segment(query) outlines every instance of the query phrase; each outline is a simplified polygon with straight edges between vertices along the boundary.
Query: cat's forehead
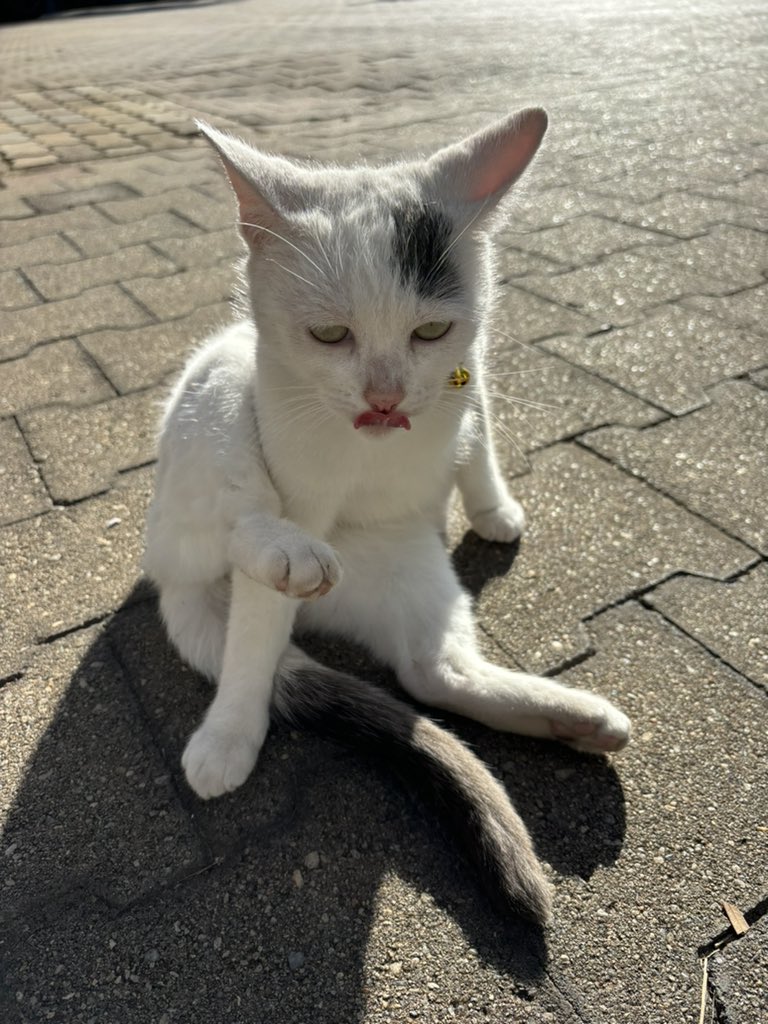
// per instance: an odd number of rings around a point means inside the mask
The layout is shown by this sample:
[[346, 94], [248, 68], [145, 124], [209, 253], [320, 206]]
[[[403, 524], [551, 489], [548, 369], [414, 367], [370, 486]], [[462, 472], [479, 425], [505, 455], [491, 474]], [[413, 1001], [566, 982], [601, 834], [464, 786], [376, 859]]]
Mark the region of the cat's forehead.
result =
[[317, 241], [337, 254], [336, 265], [349, 285], [356, 281], [364, 291], [373, 287], [407, 293], [418, 300], [438, 301], [458, 298], [461, 290], [460, 272], [452, 251], [456, 227], [450, 212], [438, 200], [423, 193], [412, 182], [391, 181], [384, 175], [373, 173], [361, 175], [348, 182], [345, 192], [336, 188], [319, 197], [316, 209], [320, 229], [316, 234]]

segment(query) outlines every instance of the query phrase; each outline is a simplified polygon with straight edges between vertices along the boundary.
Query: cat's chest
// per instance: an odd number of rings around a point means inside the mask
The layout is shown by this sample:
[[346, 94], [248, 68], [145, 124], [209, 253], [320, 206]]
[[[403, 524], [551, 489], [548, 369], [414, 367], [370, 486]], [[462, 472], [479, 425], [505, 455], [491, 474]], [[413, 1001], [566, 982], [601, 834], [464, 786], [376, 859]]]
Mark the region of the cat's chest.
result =
[[420, 437], [419, 425], [415, 424], [413, 430], [389, 437], [369, 438], [357, 435], [328, 437], [316, 435], [288, 461], [281, 461], [275, 472], [276, 482], [285, 499], [284, 515], [325, 534], [338, 525], [373, 525], [417, 515], [435, 517], [444, 502], [453, 480], [454, 446], [448, 438], [432, 435], [425, 427]]

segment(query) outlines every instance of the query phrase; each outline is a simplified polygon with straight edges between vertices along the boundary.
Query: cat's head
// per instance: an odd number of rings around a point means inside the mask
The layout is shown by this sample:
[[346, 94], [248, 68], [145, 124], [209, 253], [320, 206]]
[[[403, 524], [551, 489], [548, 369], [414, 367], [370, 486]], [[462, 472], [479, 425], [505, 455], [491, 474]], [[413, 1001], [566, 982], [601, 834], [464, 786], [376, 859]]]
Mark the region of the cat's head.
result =
[[259, 362], [277, 371], [268, 377], [284, 382], [286, 400], [301, 414], [302, 406], [342, 416], [351, 426], [387, 432], [383, 427], [410, 426], [410, 420], [451, 400], [449, 378], [458, 364], [474, 365], [473, 348], [489, 298], [488, 224], [496, 208], [535, 155], [548, 123], [545, 112], [528, 108], [426, 158], [377, 168], [311, 165], [263, 153], [244, 142], [201, 123], [200, 127], [219, 153], [238, 202], [240, 230], [248, 246], [247, 279], [254, 319], [259, 330]]

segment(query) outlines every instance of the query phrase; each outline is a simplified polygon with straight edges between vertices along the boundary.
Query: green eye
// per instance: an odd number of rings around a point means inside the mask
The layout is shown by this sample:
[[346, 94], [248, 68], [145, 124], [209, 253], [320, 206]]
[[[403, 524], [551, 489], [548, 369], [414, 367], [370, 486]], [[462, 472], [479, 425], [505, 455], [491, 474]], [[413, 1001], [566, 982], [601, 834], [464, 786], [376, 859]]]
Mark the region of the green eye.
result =
[[452, 322], [448, 322], [432, 321], [419, 326], [412, 332], [416, 338], [427, 341], [432, 341], [440, 339], [448, 332], [452, 325]]
[[330, 326], [324, 326], [310, 327], [309, 330], [313, 337], [319, 341], [328, 344], [334, 344], [345, 340], [349, 333], [349, 329], [345, 326], [341, 325], [332, 325]]

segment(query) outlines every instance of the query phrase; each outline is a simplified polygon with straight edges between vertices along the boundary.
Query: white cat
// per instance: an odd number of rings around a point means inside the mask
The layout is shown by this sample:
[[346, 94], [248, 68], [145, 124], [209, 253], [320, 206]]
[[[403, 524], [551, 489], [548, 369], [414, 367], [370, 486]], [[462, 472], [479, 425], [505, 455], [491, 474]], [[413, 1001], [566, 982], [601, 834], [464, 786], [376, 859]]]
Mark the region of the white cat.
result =
[[[457, 483], [474, 530], [488, 540], [512, 542], [523, 529], [523, 510], [508, 493], [494, 455], [483, 384], [484, 323], [492, 296], [488, 227], [498, 204], [532, 159], [547, 128], [545, 112], [529, 108], [429, 157], [385, 167], [319, 167], [261, 153], [244, 142], [200, 125], [219, 153], [238, 201], [240, 229], [249, 249], [244, 271], [253, 316], [212, 337], [190, 361], [169, 402], [162, 425], [156, 491], [148, 519], [146, 570], [159, 589], [161, 611], [171, 638], [186, 661], [218, 682], [215, 698], [182, 756], [186, 778], [199, 797], [211, 798], [242, 785], [256, 763], [272, 713], [383, 753], [398, 772], [441, 807], [483, 872], [517, 909], [543, 922], [549, 915], [549, 890], [524, 827], [500, 784], [460, 741], [406, 703], [369, 684], [318, 665], [290, 642], [295, 628], [329, 631], [359, 641], [394, 669], [404, 689], [420, 702], [477, 719], [493, 728], [566, 742], [585, 751], [617, 751], [629, 740], [629, 720], [602, 697], [490, 664], [477, 652], [470, 598], [458, 582], [441, 538], [449, 494]], [[469, 383], [459, 388], [455, 368], [468, 370]]]

